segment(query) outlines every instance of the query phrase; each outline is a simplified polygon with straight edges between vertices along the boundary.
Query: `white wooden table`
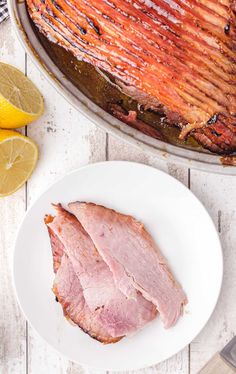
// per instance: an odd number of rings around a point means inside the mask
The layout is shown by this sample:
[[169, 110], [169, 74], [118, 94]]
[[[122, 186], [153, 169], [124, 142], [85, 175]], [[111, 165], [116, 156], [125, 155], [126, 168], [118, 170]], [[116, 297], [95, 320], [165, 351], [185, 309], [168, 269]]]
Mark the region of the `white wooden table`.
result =
[[38, 143], [40, 150], [40, 159], [36, 170], [28, 183], [12, 196], [0, 200], [0, 374], [107, 374], [107, 373], [87, 369], [72, 363], [63, 358], [38, 337], [22, 316], [13, 293], [11, 282], [11, 262], [15, 237], [17, 229], [31, 200], [36, 198], [45, 188], [57, 178], [74, 169], [92, 162], [107, 160], [132, 160], [151, 165], [167, 172], [179, 179], [191, 189], [205, 205], [213, 219], [219, 231], [223, 246], [225, 268], [223, 286], [219, 302], [213, 315], [205, 328], [193, 342], [180, 353], [163, 363], [154, 367], [135, 372], [149, 374], [153, 373], [162, 374], [195, 374], [215, 352], [221, 348], [236, 332], [236, 177], [214, 175], [166, 163], [127, 144], [105, 133], [97, 128], [67, 103], [50, 85], [34, 66], [23, 50], [12, 31], [9, 20], [0, 25], [0, 60], [16, 65], [32, 79], [44, 95], [46, 106], [46, 113], [38, 122], [23, 131]]

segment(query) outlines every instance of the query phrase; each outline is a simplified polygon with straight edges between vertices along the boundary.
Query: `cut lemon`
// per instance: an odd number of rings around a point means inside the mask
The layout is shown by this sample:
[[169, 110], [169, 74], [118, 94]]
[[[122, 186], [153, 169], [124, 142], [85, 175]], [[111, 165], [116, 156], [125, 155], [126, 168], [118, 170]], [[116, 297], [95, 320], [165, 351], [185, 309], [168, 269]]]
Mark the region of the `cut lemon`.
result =
[[24, 126], [39, 118], [43, 114], [44, 108], [43, 97], [34, 85], [21, 71], [10, 65], [0, 62], [0, 127], [5, 128], [15, 128]]
[[32, 140], [27, 137], [22, 135], [17, 132], [8, 130], [0, 130], [0, 197], [3, 197], [12, 194], [24, 184], [30, 176], [34, 169], [37, 162], [38, 156], [38, 149], [36, 145]]

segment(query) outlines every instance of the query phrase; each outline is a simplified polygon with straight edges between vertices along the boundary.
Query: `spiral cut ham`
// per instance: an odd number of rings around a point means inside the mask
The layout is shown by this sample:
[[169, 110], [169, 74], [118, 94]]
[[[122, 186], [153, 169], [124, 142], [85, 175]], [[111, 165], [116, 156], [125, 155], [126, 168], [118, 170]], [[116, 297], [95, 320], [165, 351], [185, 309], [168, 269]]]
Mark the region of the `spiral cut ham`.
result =
[[78, 58], [112, 74], [119, 81], [131, 89], [131, 93], [135, 89], [160, 104], [164, 113], [169, 117], [178, 119], [176, 124], [183, 130], [181, 136], [185, 137], [190, 133], [205, 147], [216, 153], [230, 153], [236, 150], [236, 72], [235, 61], [236, 57], [235, 22], [236, 0], [27, 0], [29, 13], [33, 21], [44, 35], [69, 51]]

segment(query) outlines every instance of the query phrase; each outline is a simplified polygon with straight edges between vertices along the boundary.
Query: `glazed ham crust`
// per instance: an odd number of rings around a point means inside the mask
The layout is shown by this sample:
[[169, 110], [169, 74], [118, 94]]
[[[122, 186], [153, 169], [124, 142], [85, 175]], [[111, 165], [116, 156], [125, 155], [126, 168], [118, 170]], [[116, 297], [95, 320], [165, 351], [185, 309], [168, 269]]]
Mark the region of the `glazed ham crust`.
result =
[[217, 153], [229, 153], [236, 150], [236, 109], [235, 20], [236, 0], [85, 0], [27, 0], [30, 15], [37, 26], [49, 39], [73, 53], [76, 57], [110, 73], [117, 79], [129, 87], [137, 89], [152, 98], [162, 105], [164, 111], [179, 119], [178, 126], [184, 129], [182, 137], [192, 133], [202, 145]]

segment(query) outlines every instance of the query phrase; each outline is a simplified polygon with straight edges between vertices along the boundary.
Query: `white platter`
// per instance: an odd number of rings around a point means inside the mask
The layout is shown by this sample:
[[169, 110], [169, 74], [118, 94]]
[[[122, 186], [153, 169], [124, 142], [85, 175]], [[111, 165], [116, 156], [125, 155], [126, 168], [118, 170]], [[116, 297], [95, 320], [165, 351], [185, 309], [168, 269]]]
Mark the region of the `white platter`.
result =
[[[40, 336], [64, 356], [73, 361], [99, 369], [122, 370], [136, 369], [156, 364], [178, 352], [194, 339], [207, 322], [215, 307], [221, 287], [223, 271], [222, 253], [218, 235], [211, 219], [203, 206], [187, 188], [175, 179], [160, 171], [144, 165], [127, 162], [114, 161], [95, 164], [76, 170], [54, 184], [36, 200], [28, 211], [19, 230], [14, 253], [13, 276], [17, 299], [25, 316]], [[54, 277], [50, 244], [43, 218], [46, 213], [54, 213], [51, 203], [61, 202], [63, 205], [75, 200], [95, 202], [133, 216], [142, 221], [153, 236], [167, 259], [176, 277], [186, 291], [189, 301], [183, 316], [174, 328], [165, 331], [159, 318], [138, 333], [115, 344], [105, 346], [92, 339], [78, 328], [69, 324], [64, 317], [60, 305], [56, 302], [51, 289]]]

